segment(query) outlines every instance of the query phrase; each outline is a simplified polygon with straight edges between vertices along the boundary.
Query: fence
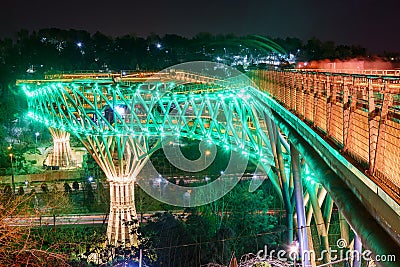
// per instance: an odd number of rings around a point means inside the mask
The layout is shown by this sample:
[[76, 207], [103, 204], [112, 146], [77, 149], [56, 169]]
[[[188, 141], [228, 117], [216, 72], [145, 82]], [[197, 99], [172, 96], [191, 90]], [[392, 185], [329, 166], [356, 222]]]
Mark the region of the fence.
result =
[[249, 74], [260, 89], [266, 91], [287, 109], [306, 122], [329, 141], [335, 144], [338, 149], [346, 156], [356, 162], [357, 166], [361, 168], [390, 195], [400, 204], [400, 77], [378, 76], [372, 76], [356, 74], [345, 74], [310, 71], [281, 71], [255, 70]]

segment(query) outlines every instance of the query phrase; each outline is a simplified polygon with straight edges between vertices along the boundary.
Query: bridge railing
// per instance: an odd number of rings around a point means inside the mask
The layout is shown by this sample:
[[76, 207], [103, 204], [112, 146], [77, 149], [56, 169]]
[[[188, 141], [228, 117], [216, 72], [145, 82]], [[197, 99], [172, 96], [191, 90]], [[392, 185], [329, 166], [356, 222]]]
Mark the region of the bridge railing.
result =
[[[382, 70], [362, 69], [301, 69], [301, 71], [306, 72], [320, 72], [329, 74], [333, 73], [344, 74], [359, 74], [363, 75], [382, 76], [399, 76], [400, 78], [400, 71], [399, 69], [393, 70]], [[295, 69], [297, 70], [291, 70], [297, 72], [300, 70]]]
[[360, 75], [341, 75], [323, 72], [310, 71], [276, 71], [256, 70], [251, 73], [252, 78], [260, 88], [271, 95], [287, 109], [305, 121], [332, 143], [357, 166], [364, 170], [366, 174], [380, 186], [400, 204], [400, 77], [392, 77]]
[[[133, 86], [140, 82], [145, 82], [149, 84], [154, 83], [165, 83], [169, 81], [173, 81], [177, 82], [174, 91], [179, 91], [186, 92], [191, 90], [195, 93], [202, 92], [213, 92], [222, 90], [224, 88], [242, 88], [252, 85], [250, 80], [243, 74], [233, 73], [231, 77], [227, 76], [227, 77], [206, 74], [199, 72], [171, 68], [166, 70], [157, 72], [151, 71], [142, 72], [134, 71], [108, 72], [98, 72], [90, 70], [71, 71], [47, 73], [44, 78], [44, 80], [21, 80], [17, 81], [17, 84], [24, 83], [53, 82], [57, 80], [62, 82], [77, 81], [83, 82], [87, 80], [94, 81], [101, 81], [105, 83], [118, 83], [127, 86]], [[186, 84], [182, 91], [180, 85]], [[190, 88], [190, 84], [193, 84], [192, 88]]]
[[44, 74], [44, 80], [67, 79], [110, 79], [117, 78], [122, 79], [126, 79], [143, 76], [147, 75], [151, 75], [157, 73], [157, 71], [147, 71], [127, 70], [123, 70], [118, 72], [114, 71], [109, 71], [87, 70], [77, 70], [73, 71], [56, 71], [48, 72]]

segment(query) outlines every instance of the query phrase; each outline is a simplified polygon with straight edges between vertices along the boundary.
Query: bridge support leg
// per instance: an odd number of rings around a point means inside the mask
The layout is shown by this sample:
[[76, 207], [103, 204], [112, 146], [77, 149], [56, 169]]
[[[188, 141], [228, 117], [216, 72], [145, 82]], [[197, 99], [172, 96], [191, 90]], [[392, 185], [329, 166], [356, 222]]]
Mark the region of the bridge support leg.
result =
[[53, 166], [66, 167], [70, 166], [72, 162], [72, 154], [70, 144], [70, 134], [67, 132], [63, 131], [59, 129], [51, 128], [50, 126], [49, 130], [52, 136], [53, 140], [53, 152], [50, 157], [47, 161], [47, 165], [49, 166]]
[[110, 179], [110, 211], [107, 231], [108, 243], [115, 246], [130, 244], [131, 245], [137, 245], [136, 235], [132, 232], [137, 226], [137, 216], [134, 201], [134, 180], [126, 181], [117, 181], [120, 179]]
[[81, 139], [84, 145], [105, 173], [110, 186], [110, 209], [107, 232], [107, 243], [114, 246], [120, 246], [124, 247], [128, 245], [137, 247], [138, 243], [136, 231], [138, 227], [137, 217], [134, 198], [134, 189], [135, 179], [149, 159], [147, 152], [147, 137], [143, 136], [135, 137], [129, 135], [113, 136], [102, 136], [87, 136]]
[[[364, 245], [376, 255], [395, 255], [394, 257], [398, 258], [400, 254], [398, 251], [398, 245], [395, 238], [382, 227], [374, 217], [354, 194], [346, 183], [334, 172], [317, 151], [310, 146], [305, 139], [296, 132], [288, 123], [277, 116], [275, 118], [280, 129], [287, 135], [289, 140], [293, 143], [307, 162], [309, 167], [313, 170], [317, 178], [324, 182], [324, 186], [329, 191], [331, 196], [351, 226], [359, 235]], [[385, 262], [385, 266], [398, 266], [397, 262]]]
[[341, 237], [342, 240], [343, 238], [346, 242], [346, 244], [349, 244], [349, 238], [350, 228], [346, 220], [341, 212], [339, 212], [339, 222]]
[[361, 240], [357, 234], [355, 232], [354, 241], [354, 250], [356, 254], [353, 254], [353, 267], [361, 267], [361, 263], [362, 255], [361, 257], [362, 249], [362, 245]]
[[298, 230], [298, 238], [300, 246], [300, 252], [301, 258], [303, 263], [302, 266], [310, 266], [310, 260], [308, 252], [309, 252], [308, 239], [307, 227], [306, 223], [305, 210], [303, 196], [303, 190], [302, 183], [300, 175], [299, 160], [299, 153], [295, 147], [291, 143], [290, 147], [291, 159], [291, 164], [294, 182], [295, 198], [296, 209]]

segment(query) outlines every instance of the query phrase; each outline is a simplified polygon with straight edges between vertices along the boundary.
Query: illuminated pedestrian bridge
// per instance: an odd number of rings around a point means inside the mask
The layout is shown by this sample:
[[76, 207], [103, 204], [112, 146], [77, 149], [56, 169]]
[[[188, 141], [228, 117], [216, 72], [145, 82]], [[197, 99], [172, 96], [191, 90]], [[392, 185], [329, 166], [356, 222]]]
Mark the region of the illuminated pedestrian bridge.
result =
[[[107, 74], [101, 73], [60, 74], [46, 77], [42, 80], [21, 80], [16, 83], [23, 88], [28, 98], [30, 117], [49, 126], [57, 143], [58, 163], [68, 164], [69, 134], [77, 136], [105, 173], [110, 184], [110, 214], [108, 228], [108, 243], [136, 244], [135, 235], [129, 235], [130, 228], [123, 222], [136, 217], [134, 201], [134, 183], [138, 183], [145, 190], [155, 172], [148, 159], [158, 149], [171, 152], [169, 160], [179, 158], [180, 154], [170, 147], [181, 138], [202, 140], [209, 148], [200, 147], [201, 159], [193, 162], [188, 171], [196, 170], [213, 160], [205, 154], [215, 145], [225, 149], [233, 159], [221, 176], [213, 182], [193, 191], [191, 205], [205, 204], [218, 198], [235, 186], [249, 161], [259, 164], [250, 189], [254, 190], [268, 176], [281, 199], [287, 213], [288, 244], [297, 236], [303, 250], [309, 250], [310, 224], [316, 223], [321, 246], [328, 249], [330, 245], [328, 239], [331, 216], [334, 205], [341, 211], [341, 232], [344, 239], [350, 241], [350, 228], [355, 232], [354, 245], [362, 244], [377, 254], [387, 254], [399, 251], [400, 243], [399, 202], [400, 169], [396, 168], [400, 157], [399, 149], [400, 127], [397, 118], [398, 77], [390, 77], [293, 71], [251, 71], [250, 79], [239, 73], [224, 69], [224, 75], [213, 75], [202, 70], [214, 67], [203, 62], [200, 69], [188, 70], [184, 64], [156, 73]], [[170, 183], [168, 187], [177, 194], [166, 194], [161, 200], [167, 203], [178, 205], [181, 198], [189, 190]], [[182, 161], [173, 163], [184, 169], [189, 163]]]

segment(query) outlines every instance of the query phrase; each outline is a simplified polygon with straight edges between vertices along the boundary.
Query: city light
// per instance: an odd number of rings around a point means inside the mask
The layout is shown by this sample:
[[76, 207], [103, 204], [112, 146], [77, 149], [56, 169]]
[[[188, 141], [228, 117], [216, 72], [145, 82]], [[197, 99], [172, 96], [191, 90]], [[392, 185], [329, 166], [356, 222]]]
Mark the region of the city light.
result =
[[115, 111], [121, 116], [124, 116], [125, 114], [125, 108], [126, 107], [122, 106], [119, 105], [115, 107]]

